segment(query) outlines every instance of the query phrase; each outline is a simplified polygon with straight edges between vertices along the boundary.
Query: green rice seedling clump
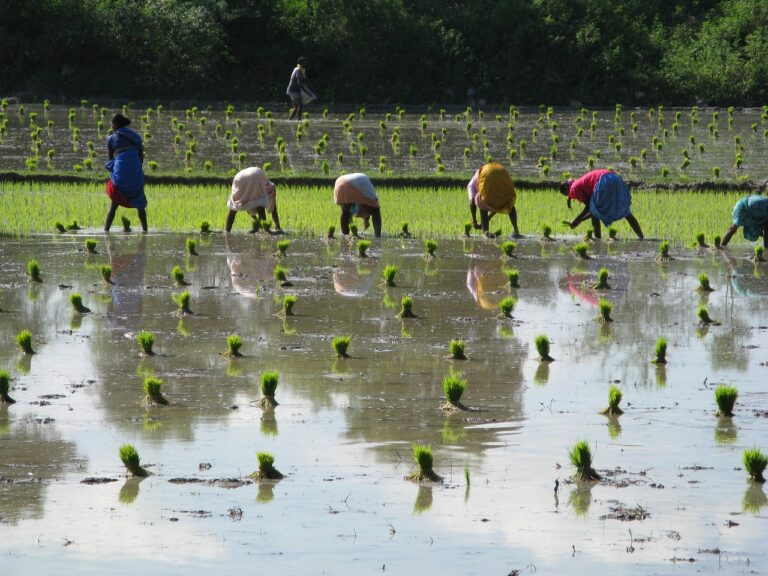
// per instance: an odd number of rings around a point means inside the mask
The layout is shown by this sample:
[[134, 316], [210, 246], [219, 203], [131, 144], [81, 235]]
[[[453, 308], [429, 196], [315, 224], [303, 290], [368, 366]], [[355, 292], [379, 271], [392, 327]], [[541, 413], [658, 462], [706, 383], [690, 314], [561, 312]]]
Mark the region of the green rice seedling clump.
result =
[[183, 286], [189, 284], [185, 280], [185, 275], [180, 265], [177, 265], [172, 268], [171, 273], [171, 277], [174, 281], [176, 285]]
[[765, 251], [763, 246], [757, 245], [754, 248], [754, 261], [757, 262], [763, 262], [765, 261], [764, 254]]
[[69, 230], [73, 231], [77, 231], [81, 229], [79, 225], [78, 224], [77, 220], [73, 220], [72, 222], [66, 225], [66, 229]]
[[764, 472], [768, 463], [768, 456], [764, 455], [757, 447], [743, 450], [743, 463], [751, 481], [761, 483], [765, 483]]
[[71, 304], [75, 311], [82, 314], [89, 313], [91, 310], [83, 305], [81, 295], [78, 293], [72, 293], [69, 298]]
[[278, 385], [279, 375], [279, 371], [268, 371], [261, 374], [260, 381], [261, 389], [263, 397], [260, 402], [261, 406], [265, 408], [276, 406], [279, 405], [275, 399], [275, 393]]
[[101, 276], [104, 283], [108, 284], [112, 284], [111, 273], [112, 275], [112, 267], [109, 265], [99, 265], [99, 271]]
[[577, 469], [573, 479], [584, 481], [596, 481], [601, 479], [600, 475], [592, 468], [592, 455], [588, 440], [578, 440], [569, 451], [569, 457], [572, 465]]
[[715, 236], [714, 237], [714, 247], [717, 249], [721, 249], [722, 246], [721, 245], [722, 240], [721, 236], [717, 235]]
[[32, 281], [37, 282], [42, 282], [40, 265], [37, 259], [33, 259], [28, 262], [27, 267], [27, 273]]
[[535, 336], [534, 342], [536, 350], [539, 355], [539, 359], [543, 362], [551, 362], [555, 360], [550, 355], [550, 341], [548, 336], [543, 334]]
[[155, 337], [153, 333], [149, 331], [140, 331], [137, 335], [137, 341], [141, 350], [144, 355], [150, 356], [154, 355], [153, 346], [155, 341]]
[[399, 267], [395, 265], [387, 265], [384, 269], [382, 274], [385, 286], [388, 287], [395, 287], [395, 277], [398, 271], [399, 271]]
[[601, 297], [598, 301], [598, 305], [599, 315], [598, 319], [602, 322], [612, 322], [613, 320], [611, 316], [612, 308], [611, 302]]
[[362, 258], [367, 257], [367, 249], [371, 246], [371, 242], [367, 240], [359, 240], [357, 243], [357, 248], [358, 256]]
[[667, 340], [666, 338], [661, 337], [657, 339], [655, 346], [655, 356], [652, 363], [661, 364], [666, 364]]
[[241, 357], [242, 355], [240, 351], [243, 343], [242, 338], [238, 335], [228, 335], [227, 340], [227, 351], [224, 355], [231, 357]]
[[137, 477], [145, 477], [149, 475], [149, 472], [141, 466], [139, 454], [133, 446], [129, 444], [124, 444], [119, 449], [119, 456], [123, 464], [130, 474]]
[[416, 316], [412, 311], [414, 301], [412, 296], [403, 296], [401, 300], [401, 310], [397, 317], [404, 318], [415, 318]]
[[499, 318], [511, 318], [511, 315], [516, 305], [517, 301], [514, 297], [508, 296], [501, 300], [499, 304], [500, 313]]
[[433, 471], [434, 459], [431, 446], [426, 445], [412, 444], [412, 455], [419, 469], [406, 477], [407, 479], [420, 482], [425, 481], [442, 482], [442, 478]]
[[210, 232], [210, 223], [207, 221], [202, 221], [200, 224], [200, 230], [201, 234], [209, 234]]
[[665, 240], [659, 244], [657, 258], [659, 260], [669, 260], [670, 258], [669, 253], [670, 245], [669, 241]]
[[334, 225], [329, 225], [327, 231], [327, 237], [329, 240], [333, 240], [336, 228]]
[[197, 256], [198, 254], [196, 250], [197, 243], [195, 239], [189, 237], [186, 241], [186, 250], [188, 255], [193, 256]]
[[290, 287], [294, 285], [287, 280], [287, 270], [281, 266], [277, 265], [273, 271], [273, 275], [279, 286], [284, 287]]
[[464, 235], [465, 237], [469, 237], [471, 236], [471, 232], [473, 228], [473, 224], [470, 222], [466, 222], [464, 225]]
[[710, 292], [714, 290], [711, 286], [708, 275], [702, 273], [698, 277], [699, 283], [698, 290], [702, 292]]
[[334, 350], [339, 358], [349, 358], [348, 351], [351, 341], [351, 336], [340, 336], [332, 338], [332, 346]]
[[506, 241], [501, 244], [501, 248], [502, 252], [506, 257], [510, 258], [514, 256], [514, 252], [517, 246], [515, 242], [510, 241]]
[[574, 251], [580, 258], [585, 259], [589, 259], [588, 250], [588, 244], [585, 242], [579, 242], [572, 247]]
[[519, 282], [519, 271], [516, 269], [510, 269], [505, 271], [507, 279], [508, 279], [511, 289], [515, 289], [520, 287]]
[[277, 254], [280, 258], [286, 256], [287, 250], [291, 244], [290, 240], [285, 239], [277, 242], [277, 246], [278, 250]]
[[98, 243], [97, 240], [91, 238], [87, 238], [84, 243], [87, 253], [91, 254], [95, 254], [96, 252], [96, 247]]
[[454, 375], [449, 375], [444, 378], [443, 383], [443, 388], [447, 404], [442, 408], [447, 411], [452, 411], [458, 409], [465, 410], [466, 408], [461, 404], [460, 400], [467, 387], [467, 381]]
[[601, 268], [598, 273], [598, 280], [596, 284], [595, 282], [594, 288], [598, 290], [609, 290], [612, 288], [608, 282], [609, 273], [607, 268]]
[[714, 322], [709, 315], [706, 305], [702, 304], [697, 308], [697, 316], [702, 324], [708, 325], [714, 323]]
[[3, 369], [0, 373], [0, 403], [6, 404], [10, 404], [15, 403], [15, 400], [9, 396], [10, 388], [10, 376], [8, 372]]
[[293, 307], [297, 300], [297, 296], [293, 295], [286, 295], [283, 300], [282, 311], [283, 316], [294, 316]]
[[551, 226], [547, 225], [543, 225], [542, 230], [542, 238], [545, 240], [552, 240], [551, 233], [552, 235], [552, 230]]
[[601, 414], [612, 416], [617, 416], [623, 414], [623, 410], [619, 407], [623, 394], [620, 388], [612, 384], [609, 389], [608, 400], [608, 407], [601, 411]]
[[64, 224], [57, 220], [54, 224], [54, 229], [59, 233], [64, 233], [66, 230]]
[[716, 387], [714, 394], [717, 406], [718, 406], [718, 416], [727, 417], [732, 417], [735, 404], [738, 397], [738, 392], [737, 387], [721, 384]]
[[177, 312], [181, 314], [193, 314], [189, 306], [191, 296], [189, 291], [186, 290], [180, 293], [172, 295], [172, 300], [176, 303], [178, 308]]
[[250, 477], [256, 480], [278, 480], [284, 477], [274, 466], [274, 457], [271, 453], [265, 452], [256, 452], [259, 467], [257, 471], [250, 475]]
[[617, 234], [618, 230], [614, 227], [610, 227], [608, 228], [609, 240], [615, 241], [617, 238]]
[[146, 405], [168, 405], [169, 401], [162, 395], [163, 380], [151, 376], [145, 378], [143, 382], [143, 388], [145, 393], [145, 397], [144, 401]]
[[435, 252], [438, 246], [437, 242], [432, 239], [427, 239], [424, 244], [426, 252], [426, 256], [429, 258], [435, 258]]
[[30, 354], [30, 355], [35, 353], [32, 347], [32, 333], [28, 330], [25, 329], [18, 333], [16, 337], [16, 342], [19, 348], [26, 354]]
[[701, 232], [697, 232], [695, 236], [696, 245], [700, 248], [708, 248], [709, 246], [710, 245], [706, 244], [705, 238], [705, 234]]
[[452, 339], [449, 344], [450, 357], [455, 360], [466, 360], [465, 349], [465, 342], [461, 340], [454, 340]]
[[407, 222], [403, 222], [402, 221], [401, 226], [400, 236], [407, 238], [411, 237], [412, 235], [410, 231], [409, 230], [409, 223]]

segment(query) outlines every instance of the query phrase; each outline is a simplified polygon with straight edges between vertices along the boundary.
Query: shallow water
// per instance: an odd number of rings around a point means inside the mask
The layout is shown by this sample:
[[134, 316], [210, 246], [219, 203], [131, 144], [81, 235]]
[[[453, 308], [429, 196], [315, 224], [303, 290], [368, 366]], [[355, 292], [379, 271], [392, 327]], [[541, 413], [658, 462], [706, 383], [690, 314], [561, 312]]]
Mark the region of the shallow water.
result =
[[[247, 235], [201, 237], [197, 257], [185, 257], [185, 236], [165, 234], [99, 236], [99, 254], [89, 257], [81, 250], [84, 233], [0, 240], [0, 367], [11, 371], [13, 405], [0, 409], [0, 555], [9, 574], [34, 566], [36, 574], [168, 573], [203, 574], [224, 562], [235, 571], [262, 561], [289, 574], [412, 572], [471, 574], [590, 571], [597, 574], [694, 572], [761, 573], [768, 569], [765, 490], [747, 482], [740, 452], [768, 438], [766, 265], [746, 261], [747, 250], [673, 252], [673, 261], [656, 262], [654, 242], [592, 243], [593, 260], [580, 261], [565, 243], [523, 239], [509, 262], [489, 240], [440, 241], [436, 260], [425, 261], [420, 240], [374, 240], [366, 260], [346, 240], [295, 239], [282, 260], [295, 287], [279, 290], [272, 278], [276, 239]], [[271, 451], [285, 478], [277, 484], [170, 483], [171, 478], [244, 479], [257, 468], [255, 451]], [[603, 482], [592, 485], [571, 483], [568, 449], [579, 438], [589, 439]], [[420, 486], [403, 479], [413, 469], [410, 444], [431, 443], [443, 484]], [[461, 372], [470, 384], [462, 400], [469, 412], [443, 413], [441, 379], [453, 370]], [[609, 268], [614, 323], [597, 323], [597, 293], [589, 288], [602, 266]], [[173, 314], [171, 267], [185, 267], [194, 315], [181, 318]], [[153, 475], [142, 481], [127, 479], [116, 452], [122, 443], [133, 443]], [[740, 393], [733, 421], [716, 418], [713, 391], [717, 383], [736, 384]], [[140, 381], [149, 372], [163, 379], [170, 407], [144, 408]], [[258, 408], [260, 372], [279, 369], [278, 406], [270, 412]], [[521, 270], [512, 320], [497, 320], [498, 302], [510, 293], [503, 269]], [[612, 381], [623, 389], [625, 414], [613, 420], [599, 414]], [[550, 336], [555, 363], [539, 364], [532, 339], [541, 332]], [[25, 358], [13, 345], [14, 336], [26, 327], [34, 333], [35, 356]], [[134, 338], [139, 329], [154, 331], [156, 356], [140, 357]], [[451, 337], [466, 340], [469, 362], [444, 360]], [[668, 365], [659, 368], [649, 362], [658, 336], [669, 338]], [[224, 358], [225, 336], [236, 333], [244, 339], [243, 359]], [[351, 359], [334, 359], [330, 338], [351, 334]], [[649, 513], [646, 519], [626, 521], [606, 517], [619, 505]], [[413, 294], [416, 320], [397, 320], [400, 297]], [[39, 259], [44, 283], [31, 286], [24, 274], [27, 260]], [[72, 313], [67, 296], [77, 290], [93, 312], [82, 317]], [[400, 266], [396, 288], [381, 288], [381, 270], [390, 263]], [[721, 325], [702, 329], [694, 313], [702, 301]], [[297, 294], [294, 318], [276, 317], [286, 293]], [[112, 264], [114, 286], [101, 285], [96, 264]], [[695, 290], [701, 272], [708, 274], [715, 291], [706, 297]], [[88, 477], [115, 479], [107, 484], [81, 484]]]

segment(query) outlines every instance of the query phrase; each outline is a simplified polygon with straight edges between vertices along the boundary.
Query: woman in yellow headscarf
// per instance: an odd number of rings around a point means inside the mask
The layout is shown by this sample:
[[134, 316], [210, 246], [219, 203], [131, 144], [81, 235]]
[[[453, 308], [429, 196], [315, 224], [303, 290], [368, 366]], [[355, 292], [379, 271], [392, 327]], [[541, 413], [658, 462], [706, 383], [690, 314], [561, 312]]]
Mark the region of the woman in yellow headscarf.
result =
[[[475, 173], [467, 187], [470, 203], [470, 210], [472, 218], [472, 223], [475, 229], [482, 229], [485, 234], [490, 236], [489, 227], [490, 219], [496, 214], [508, 214], [513, 228], [513, 236], [517, 238], [522, 237], [518, 229], [517, 214], [515, 207], [516, 195], [512, 180], [506, 169], [498, 163], [493, 162], [482, 165]], [[481, 223], [478, 225], [476, 213], [478, 208], [480, 209]]]

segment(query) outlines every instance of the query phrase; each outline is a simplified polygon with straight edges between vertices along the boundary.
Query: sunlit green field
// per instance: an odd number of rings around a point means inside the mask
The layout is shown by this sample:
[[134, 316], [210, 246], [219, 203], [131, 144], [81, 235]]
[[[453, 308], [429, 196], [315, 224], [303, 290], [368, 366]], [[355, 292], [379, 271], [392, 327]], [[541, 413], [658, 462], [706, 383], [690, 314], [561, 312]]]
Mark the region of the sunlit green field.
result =
[[[81, 227], [101, 229], [109, 204], [102, 184], [0, 183], [0, 231], [5, 234], [52, 232], [54, 221], [66, 223], [76, 219]], [[696, 232], [703, 232], [710, 243], [714, 235], [722, 235], [730, 224], [732, 206], [744, 192], [712, 193], [654, 191], [633, 193], [633, 212], [639, 220], [647, 237], [668, 239], [678, 245], [693, 244]], [[463, 235], [464, 223], [470, 219], [466, 189], [462, 187], [449, 188], [379, 188], [385, 234], [397, 235], [403, 222], [408, 222], [410, 230], [417, 236], [452, 237]], [[153, 185], [147, 187], [149, 225], [152, 230], [177, 231], [193, 231], [199, 229], [200, 222], [207, 220], [213, 229], [222, 229], [226, 218], [229, 189], [224, 186]], [[278, 186], [278, 207], [283, 227], [291, 234], [310, 236], [325, 236], [329, 225], [334, 224], [338, 230], [339, 210], [334, 204], [331, 188], [292, 186]], [[551, 226], [554, 234], [574, 235], [561, 221], [573, 218], [582, 207], [576, 204], [570, 212], [563, 197], [553, 190], [518, 190], [517, 206], [521, 231], [526, 235], [540, 235], [544, 224]], [[136, 211], [120, 208], [112, 230], [120, 230], [120, 215], [126, 215], [138, 227]], [[501, 228], [505, 234], [511, 233], [511, 225], [506, 217], [497, 216], [492, 222], [492, 230]], [[246, 214], [239, 214], [235, 224], [235, 230], [250, 230], [251, 220]], [[625, 221], [616, 222], [619, 238], [633, 236]], [[589, 226], [586, 222], [577, 231], [584, 234]], [[743, 241], [740, 234], [735, 241]]]

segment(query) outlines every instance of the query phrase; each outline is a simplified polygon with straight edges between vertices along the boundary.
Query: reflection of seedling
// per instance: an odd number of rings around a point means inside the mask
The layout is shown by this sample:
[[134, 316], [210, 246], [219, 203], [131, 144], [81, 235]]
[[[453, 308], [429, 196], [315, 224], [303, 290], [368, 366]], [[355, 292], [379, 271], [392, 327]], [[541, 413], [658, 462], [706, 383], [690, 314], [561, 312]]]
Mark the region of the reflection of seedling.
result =
[[131, 475], [139, 477], [145, 477], [149, 475], [149, 472], [140, 465], [140, 458], [138, 453], [134, 447], [128, 443], [120, 447], [119, 454], [121, 461]]
[[182, 314], [192, 314], [189, 304], [191, 296], [188, 290], [186, 290], [178, 294], [172, 295], [172, 298], [176, 303], [178, 307], [178, 312]]
[[149, 356], [154, 355], [153, 348], [155, 337], [153, 333], [149, 331], [140, 331], [137, 335], [137, 341], [141, 349], [144, 354]]
[[27, 273], [32, 281], [37, 282], [42, 282], [41, 271], [39, 263], [36, 259], [33, 259], [28, 262], [27, 269]]
[[399, 269], [399, 267], [395, 265], [388, 265], [384, 268], [382, 276], [383, 275], [385, 286], [390, 287], [395, 287], [395, 277]]
[[171, 276], [176, 284], [176, 285], [181, 286], [187, 285], [189, 284], [185, 281], [185, 277], [184, 273], [179, 265], [177, 265], [172, 268], [171, 272]]
[[548, 240], [552, 240], [551, 236], [552, 232], [552, 228], [548, 225], [544, 225], [542, 229], [542, 233], [543, 239]]
[[669, 241], [664, 241], [660, 242], [658, 249], [657, 260], [670, 260], [669, 251], [670, 245]]
[[359, 240], [357, 243], [357, 249], [359, 257], [363, 258], [367, 257], [367, 249], [371, 246], [371, 242], [367, 240]]
[[576, 468], [576, 473], [573, 477], [577, 480], [592, 481], [600, 480], [600, 476], [592, 467], [592, 456], [589, 444], [586, 440], [580, 440], [575, 443], [569, 452], [570, 461]]
[[714, 394], [716, 402], [719, 409], [717, 415], [725, 417], [733, 417], [733, 409], [738, 396], [738, 391], [736, 387], [721, 384], [716, 387]]
[[611, 318], [612, 306], [611, 302], [606, 299], [601, 298], [598, 300], [599, 320], [602, 322], [611, 322], [614, 320]]
[[71, 304], [76, 312], [83, 314], [91, 311], [90, 309], [83, 305], [81, 295], [78, 293], [72, 293], [69, 298]]
[[765, 261], [764, 254], [764, 247], [757, 244], [754, 248], [754, 258], [753, 258], [755, 262], [763, 262]]
[[339, 358], [349, 358], [347, 351], [351, 342], [351, 336], [339, 336], [332, 339], [332, 346], [334, 350]]
[[334, 239], [334, 236], [336, 228], [334, 225], [329, 225], [327, 232], [327, 238], [330, 239]]
[[705, 241], [705, 234], [701, 232], [697, 233], [696, 232], [695, 239], [698, 247], [701, 248], [708, 248], [709, 246]]
[[200, 225], [200, 230], [201, 234], [209, 234], [210, 232], [210, 223], [207, 221], [202, 221]]
[[617, 229], [614, 227], [610, 227], [608, 228], [609, 240], [616, 240], [617, 236]]
[[510, 288], [519, 288], [519, 271], [516, 269], [510, 269], [505, 271], [508, 280], [510, 284]]
[[697, 316], [702, 324], [708, 325], [713, 324], [717, 325], [718, 323], [716, 322], [709, 316], [707, 306], [701, 303], [697, 310]]
[[112, 267], [109, 265], [100, 265], [99, 270], [103, 281], [107, 284], [112, 284], [111, 276], [112, 272]]
[[756, 446], [751, 449], [745, 449], [743, 453], [743, 463], [751, 481], [760, 483], [764, 483], [765, 479], [763, 473], [768, 463], [768, 457], [761, 452]]
[[658, 364], [664, 364], [667, 362], [666, 358], [667, 346], [667, 342], [666, 338], [661, 337], [656, 341], [655, 348], [655, 356], [652, 362]]
[[193, 256], [197, 256], [198, 254], [196, 250], [196, 240], [191, 238], [190, 238], [186, 240], [186, 248], [188, 255]]
[[704, 292], [710, 292], [714, 290], [710, 285], [708, 275], [701, 273], [698, 278], [699, 282], [698, 290]]
[[585, 242], [579, 242], [573, 246], [573, 250], [580, 258], [585, 259], [589, 259], [588, 252], [588, 244]]
[[516, 247], [516, 243], [511, 241], [506, 241], [501, 244], [501, 249], [503, 254], [509, 258], [513, 257]]
[[144, 379], [143, 386], [145, 397], [144, 401], [146, 405], [168, 405], [169, 401], [163, 396], [161, 391], [163, 383], [160, 379], [151, 376]]
[[410, 296], [404, 296], [401, 300], [401, 310], [397, 317], [404, 318], [414, 318], [417, 316], [412, 312], [413, 302], [413, 298]]
[[10, 376], [8, 372], [3, 370], [4, 371], [0, 371], [0, 403], [6, 404], [10, 404], [15, 403], [15, 400], [9, 396], [10, 386]]
[[263, 397], [260, 401], [261, 406], [265, 408], [279, 405], [275, 399], [275, 393], [278, 385], [279, 375], [279, 371], [269, 371], [261, 374], [260, 383]]
[[608, 279], [609, 273], [607, 268], [601, 268], [598, 273], [598, 283], [594, 284], [594, 288], [598, 290], [610, 290], [611, 286], [608, 283]]
[[718, 235], [716, 236], [714, 236], [714, 247], [717, 249], [721, 249], [721, 242], [722, 240], [720, 236]]
[[433, 471], [433, 464], [434, 460], [431, 445], [426, 445], [412, 444], [412, 454], [414, 459], [419, 466], [419, 470], [414, 472], [405, 478], [410, 480], [442, 482], [442, 478]]
[[601, 411], [601, 414], [611, 416], [617, 416], [623, 414], [623, 410], [618, 407], [620, 403], [623, 395], [621, 390], [615, 385], [610, 386], [608, 398], [608, 407]]
[[35, 353], [32, 347], [32, 333], [28, 330], [21, 330], [16, 337], [16, 342], [20, 349], [26, 354], [30, 355]]
[[62, 233], [66, 231], [64, 224], [58, 221], [54, 222], [54, 227], [57, 232]]
[[278, 471], [274, 466], [274, 457], [272, 454], [265, 452], [257, 452], [257, 458], [259, 467], [258, 471], [251, 474], [250, 477], [257, 480], [267, 479], [276, 480], [283, 478], [283, 474]]
[[407, 222], [402, 222], [401, 225], [401, 229], [400, 236], [407, 238], [412, 236], [412, 235], [409, 230], [409, 223]]
[[273, 269], [273, 275], [275, 279], [281, 287], [289, 287], [294, 285], [287, 280], [287, 273], [286, 269], [278, 265]]
[[123, 231], [126, 232], [130, 232], [131, 230], [131, 224], [130, 220], [126, 217], [125, 216], [121, 216], [121, 222], [123, 227]]
[[294, 316], [292, 309], [297, 300], [297, 296], [293, 295], [286, 295], [283, 300], [282, 313], [285, 316]]
[[227, 338], [227, 351], [224, 355], [231, 357], [241, 357], [240, 349], [242, 346], [243, 342], [240, 336], [236, 335], [229, 335]]
[[98, 243], [95, 239], [90, 238], [85, 240], [84, 244], [86, 249], [89, 254], [95, 254], [96, 252], [96, 247]]
[[437, 248], [437, 242], [431, 239], [425, 241], [424, 245], [427, 252], [427, 257], [431, 258], [435, 258], [435, 251]]
[[454, 340], [452, 339], [449, 344], [450, 358], [457, 360], [466, 360], [465, 351], [465, 343], [460, 340]]
[[550, 341], [548, 336], [542, 334], [536, 336], [534, 340], [535, 346], [537, 351], [539, 355], [539, 359], [543, 362], [551, 362], [555, 360], [550, 355]]
[[280, 258], [286, 256], [287, 249], [291, 246], [291, 241], [286, 239], [287, 240], [281, 240], [277, 242], [277, 246], [278, 250], [277, 254]]
[[509, 295], [500, 301], [499, 305], [500, 313], [499, 317], [511, 318], [511, 314], [516, 304], [517, 300]]
[[456, 376], [450, 375], [444, 378], [443, 383], [443, 388], [447, 403], [443, 408], [444, 410], [467, 409], [460, 402], [461, 397], [465, 391], [467, 386], [467, 381]]

